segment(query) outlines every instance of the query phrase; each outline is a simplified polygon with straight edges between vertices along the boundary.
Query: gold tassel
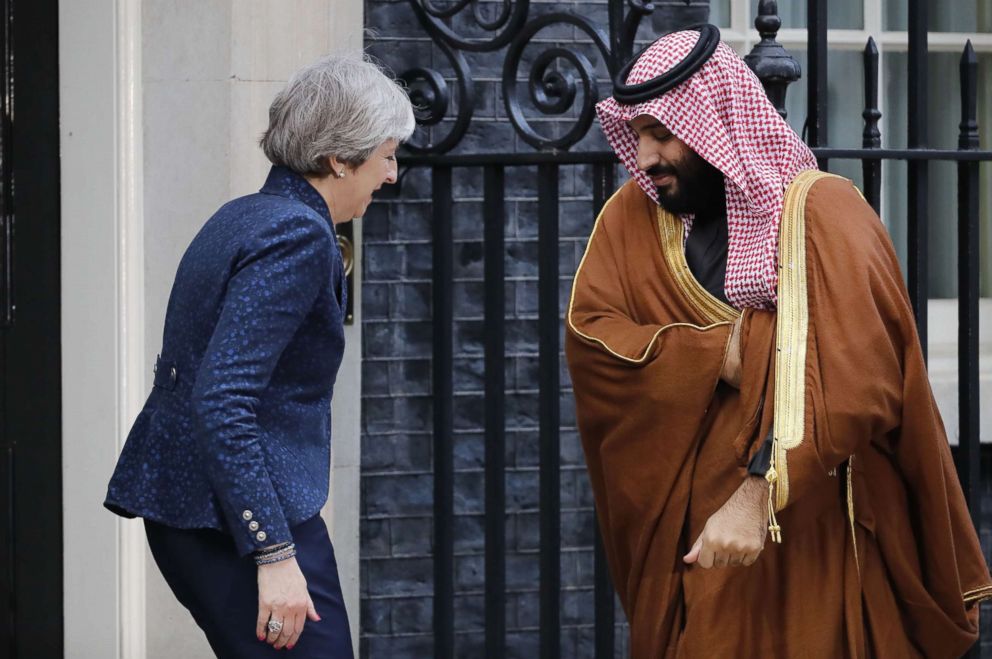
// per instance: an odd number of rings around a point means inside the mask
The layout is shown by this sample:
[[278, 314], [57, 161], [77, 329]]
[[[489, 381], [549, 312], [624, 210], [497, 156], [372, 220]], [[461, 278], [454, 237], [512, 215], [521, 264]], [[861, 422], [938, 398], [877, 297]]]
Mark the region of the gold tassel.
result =
[[859, 577], [861, 576], [860, 563], [856, 537], [856, 533], [853, 482], [853, 475], [852, 471], [854, 455], [850, 455], [846, 468], [848, 514], [851, 530], [852, 543], [856, 565]]
[[766, 473], [765, 478], [768, 483], [768, 528], [772, 541], [780, 544], [782, 541], [781, 528], [778, 523], [775, 511], [774, 489], [778, 476], [775, 466], [774, 449], [773, 450], [769, 468]]

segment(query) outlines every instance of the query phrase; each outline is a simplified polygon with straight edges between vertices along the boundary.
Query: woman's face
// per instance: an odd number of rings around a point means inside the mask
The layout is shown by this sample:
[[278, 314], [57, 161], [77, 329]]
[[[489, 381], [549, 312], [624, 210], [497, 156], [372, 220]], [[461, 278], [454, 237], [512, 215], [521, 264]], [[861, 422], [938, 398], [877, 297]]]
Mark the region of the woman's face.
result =
[[373, 193], [381, 188], [383, 184], [394, 184], [397, 179], [397, 163], [395, 153], [398, 145], [396, 140], [390, 139], [380, 145], [366, 161], [356, 168], [347, 168], [342, 187], [345, 204], [341, 204], [341, 221], [348, 221], [354, 218], [363, 216], [372, 200]]

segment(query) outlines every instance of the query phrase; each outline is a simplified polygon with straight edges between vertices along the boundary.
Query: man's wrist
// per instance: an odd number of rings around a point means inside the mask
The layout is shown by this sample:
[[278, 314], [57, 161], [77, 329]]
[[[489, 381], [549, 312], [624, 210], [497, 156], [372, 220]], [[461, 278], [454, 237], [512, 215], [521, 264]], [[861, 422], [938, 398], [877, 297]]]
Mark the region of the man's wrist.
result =
[[760, 508], [765, 502], [767, 498], [768, 486], [766, 480], [762, 477], [749, 474], [744, 480], [738, 490], [741, 497], [746, 503], [753, 503]]

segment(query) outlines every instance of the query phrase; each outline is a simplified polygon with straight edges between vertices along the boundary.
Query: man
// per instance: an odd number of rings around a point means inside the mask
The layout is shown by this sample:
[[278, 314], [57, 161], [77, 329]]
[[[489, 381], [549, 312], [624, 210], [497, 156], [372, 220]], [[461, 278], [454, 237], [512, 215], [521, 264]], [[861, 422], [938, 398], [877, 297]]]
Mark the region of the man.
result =
[[817, 172], [815, 158], [772, 107], [755, 76], [709, 25], [698, 31], [677, 32], [659, 39], [618, 76], [615, 96], [597, 106], [604, 133], [633, 178], [605, 204], [575, 279], [567, 320], [566, 352], [574, 386], [579, 424], [611, 573], [629, 621], [633, 659], [664, 657], [957, 657], [978, 639], [978, 602], [992, 595], [992, 583], [958, 483], [941, 420], [934, 402], [898, 261], [882, 224], [849, 180]]

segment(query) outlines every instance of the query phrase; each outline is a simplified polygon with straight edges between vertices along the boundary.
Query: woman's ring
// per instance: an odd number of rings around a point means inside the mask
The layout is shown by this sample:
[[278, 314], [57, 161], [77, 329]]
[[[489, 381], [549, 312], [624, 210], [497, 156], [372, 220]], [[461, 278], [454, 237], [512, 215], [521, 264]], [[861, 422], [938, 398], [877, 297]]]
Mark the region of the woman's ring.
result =
[[267, 624], [268, 631], [272, 633], [277, 634], [282, 630], [283, 626], [283, 622], [275, 619], [270, 619]]

